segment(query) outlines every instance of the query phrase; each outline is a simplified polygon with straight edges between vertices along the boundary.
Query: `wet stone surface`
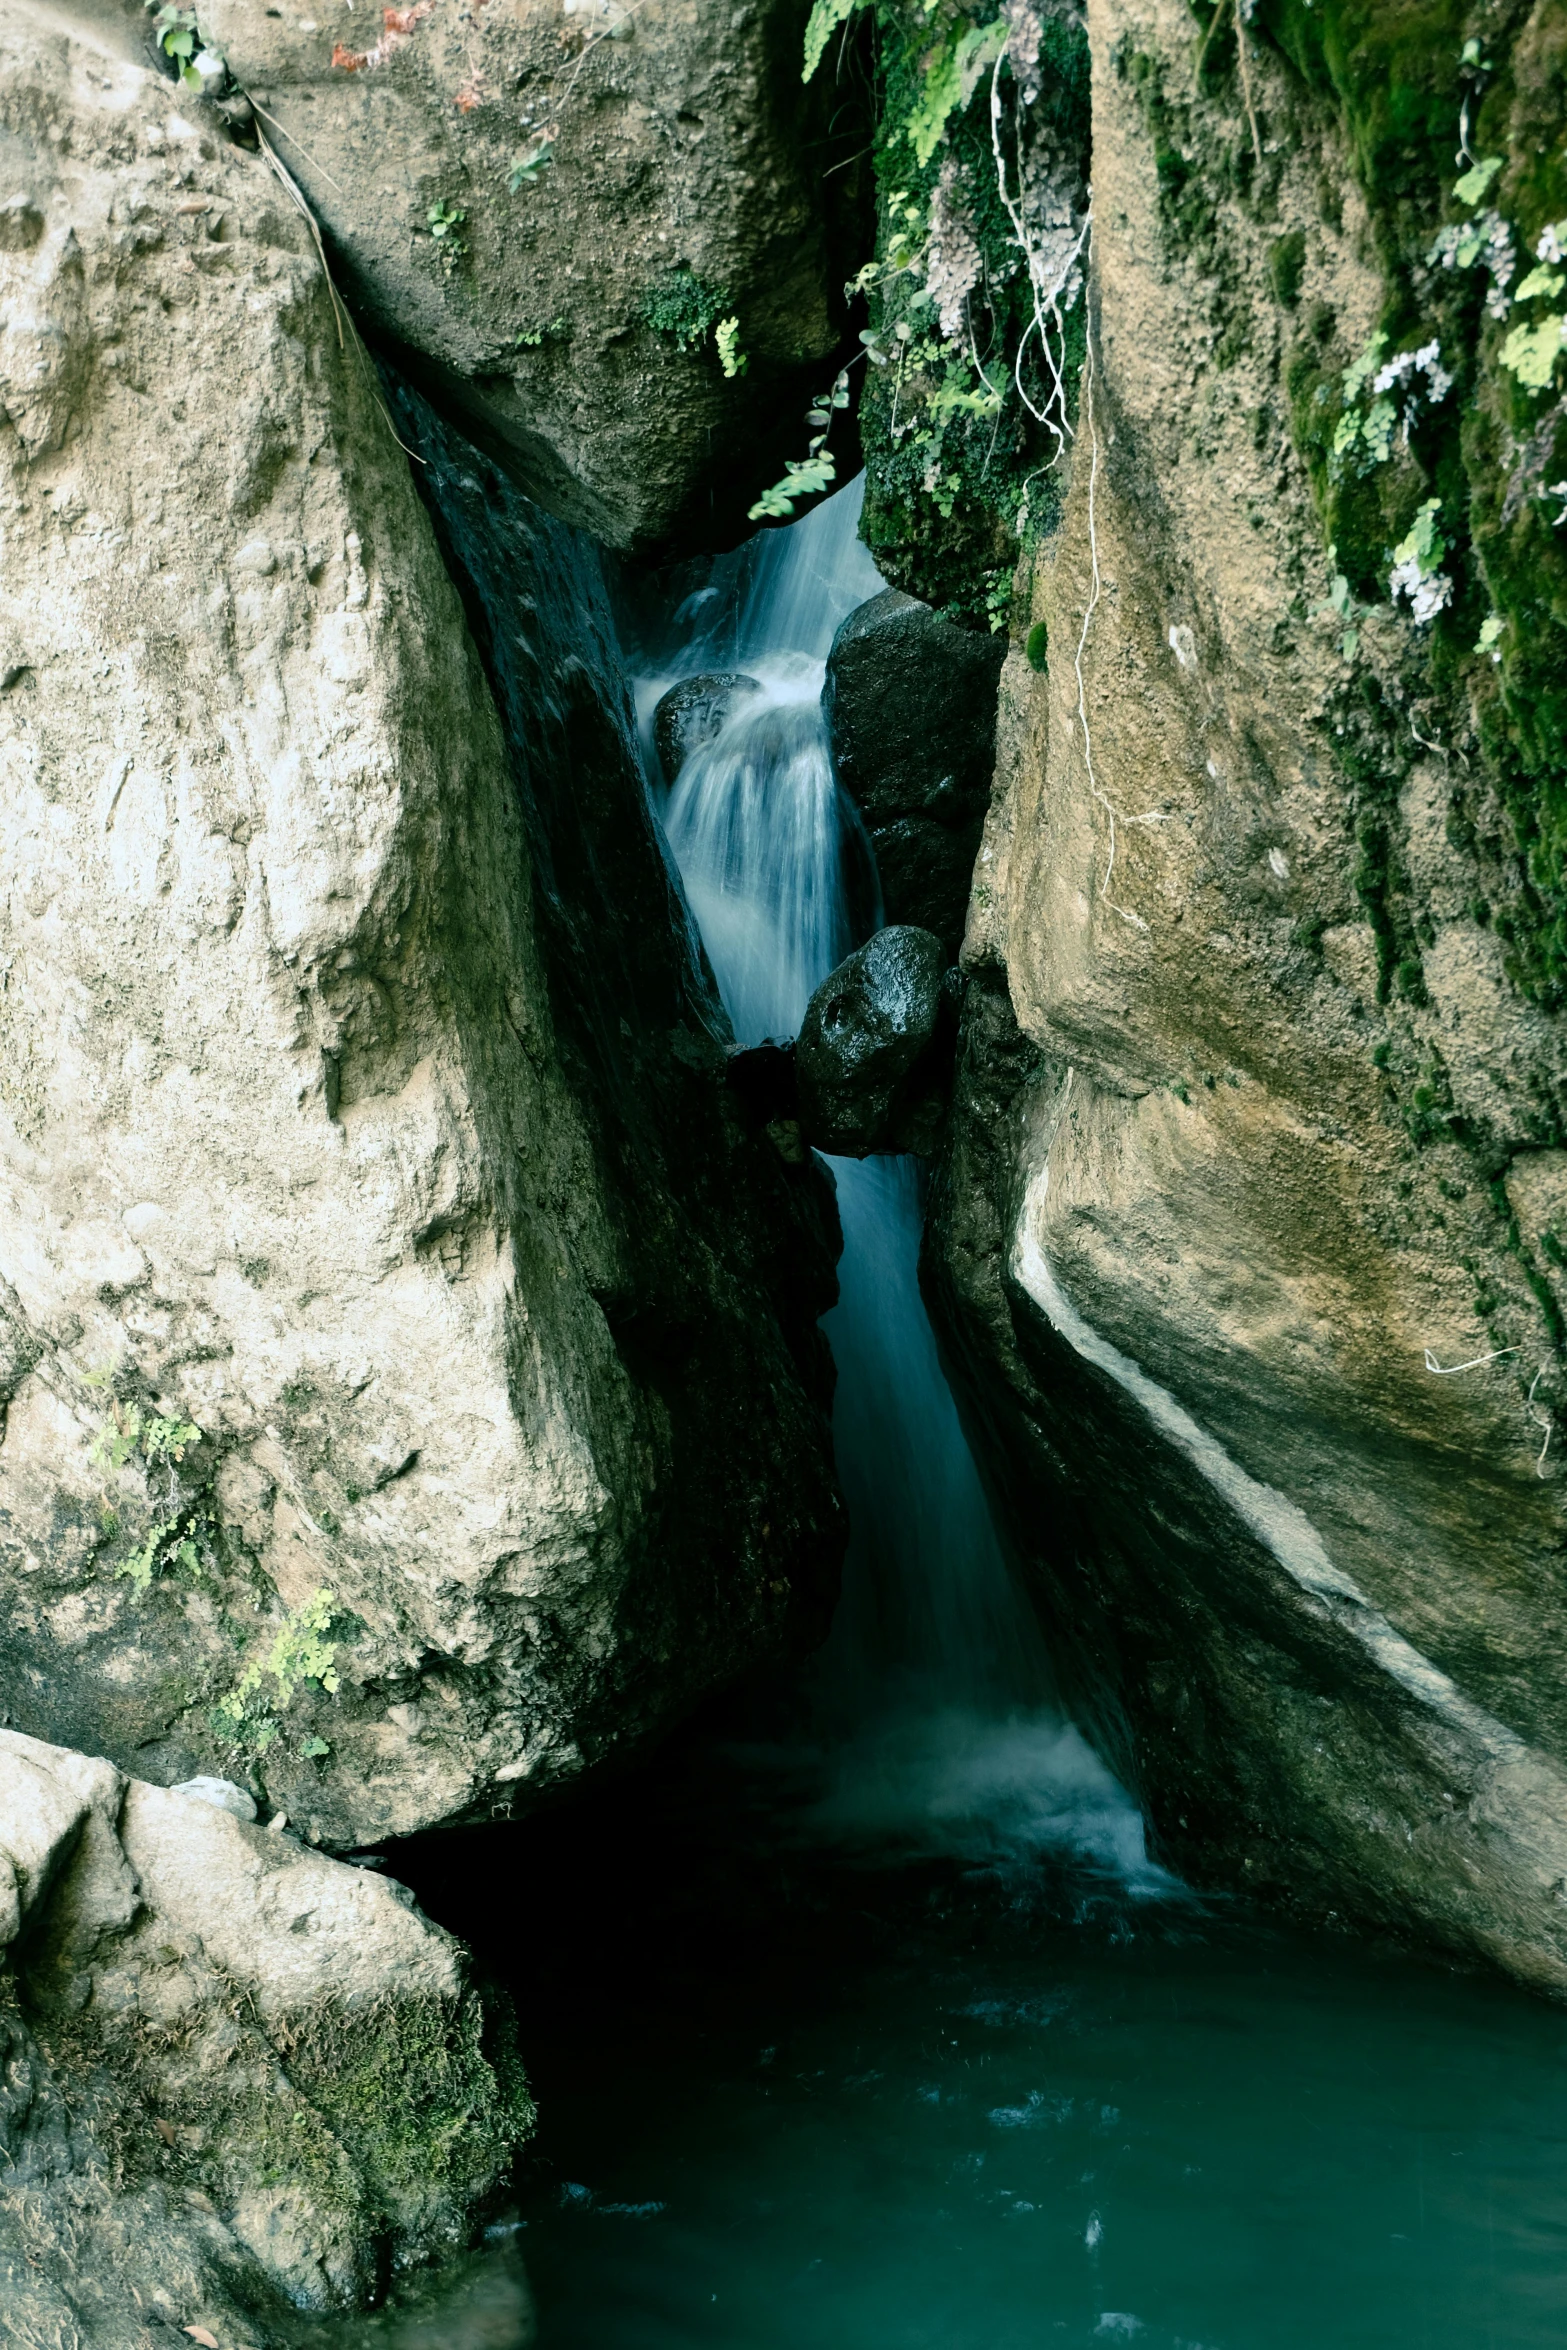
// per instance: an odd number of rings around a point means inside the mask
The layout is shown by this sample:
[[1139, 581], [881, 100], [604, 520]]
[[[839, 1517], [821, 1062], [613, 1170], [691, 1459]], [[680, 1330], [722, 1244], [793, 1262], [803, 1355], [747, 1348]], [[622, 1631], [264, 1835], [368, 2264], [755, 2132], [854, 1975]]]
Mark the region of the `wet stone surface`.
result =
[[661, 697], [654, 712], [653, 729], [655, 746], [665, 782], [671, 785], [692, 753], [717, 737], [736, 709], [753, 700], [764, 691], [758, 680], [738, 671], [700, 675], [681, 680]]
[[831, 1154], [859, 1157], [882, 1151], [915, 1151], [934, 1147], [944, 1090], [937, 1061], [945, 1004], [942, 941], [924, 929], [902, 924], [883, 929], [825, 979], [811, 997], [795, 1051], [801, 1122], [812, 1145]]
[[889, 588], [860, 607], [839, 627], [830, 652], [823, 698], [839, 779], [865, 823], [876, 855], [888, 921], [924, 926], [940, 937], [948, 960], [955, 959], [963, 934], [971, 877], [989, 800], [995, 752], [997, 690], [1007, 641], [958, 627], [916, 599]]

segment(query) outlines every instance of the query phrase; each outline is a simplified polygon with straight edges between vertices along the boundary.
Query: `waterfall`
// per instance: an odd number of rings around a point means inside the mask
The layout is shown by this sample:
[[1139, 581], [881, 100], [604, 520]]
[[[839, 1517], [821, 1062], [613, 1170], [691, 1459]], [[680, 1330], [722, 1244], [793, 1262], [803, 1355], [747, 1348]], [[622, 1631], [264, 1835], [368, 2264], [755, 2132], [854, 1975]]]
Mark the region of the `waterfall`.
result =
[[[1134, 1884], [1154, 1882], [1135, 1808], [1055, 1704], [1048, 1661], [1034, 1615], [1013, 1581], [938, 1356], [916, 1277], [923, 1209], [914, 1161], [830, 1159], [844, 1233], [840, 1303], [824, 1320], [838, 1370], [833, 1439], [852, 1524], [843, 1599], [814, 1681], [830, 1784], [814, 1818], [826, 1832], [962, 1853], [1075, 1849]], [[884, 585], [857, 533], [864, 481], [857, 480], [794, 527], [764, 534], [715, 564], [708, 582], [675, 612], [675, 645], [637, 688], [643, 718], [679, 677], [739, 669], [762, 688], [736, 703], [717, 737], [688, 756], [662, 810], [667, 837], [739, 1041], [793, 1037], [814, 987], [857, 944], [845, 856], [869, 857], [856, 815], [836, 781], [820, 699], [831, 638], [843, 618]]]

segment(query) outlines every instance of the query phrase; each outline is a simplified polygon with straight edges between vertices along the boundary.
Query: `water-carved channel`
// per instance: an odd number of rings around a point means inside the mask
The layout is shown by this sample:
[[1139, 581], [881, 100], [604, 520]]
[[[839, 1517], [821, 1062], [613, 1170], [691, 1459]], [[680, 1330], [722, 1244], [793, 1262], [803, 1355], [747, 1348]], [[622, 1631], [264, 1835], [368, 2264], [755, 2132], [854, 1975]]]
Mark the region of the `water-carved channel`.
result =
[[[1136, 2341], [1148, 2350], [1527, 2349], [1559, 2340], [1567, 2308], [1567, 2019], [1513, 1991], [1320, 1937], [1294, 1936], [1188, 1891], [1148, 1856], [1137, 1808], [1059, 1709], [1041, 1636], [1004, 1558], [919, 1295], [920, 1179], [911, 1160], [833, 1162], [844, 1239], [840, 1302], [826, 1321], [838, 1372], [833, 1434], [853, 1525], [843, 1599], [827, 1649], [801, 1672], [735, 1693], [641, 1776], [510, 1832], [511, 1871], [466, 1834], [429, 1844], [412, 1873], [424, 1897], [514, 1989], [543, 2118], [516, 2230], [540, 2304], [541, 2342], [570, 2350], [1012, 2350]], [[818, 699], [833, 629], [880, 584], [855, 535], [856, 491], [724, 561], [676, 613], [640, 684], [644, 716], [678, 678], [739, 671], [759, 685], [685, 761], [661, 812], [689, 902], [740, 1042], [794, 1035], [813, 987], [857, 941], [865, 850], [834, 776]]]

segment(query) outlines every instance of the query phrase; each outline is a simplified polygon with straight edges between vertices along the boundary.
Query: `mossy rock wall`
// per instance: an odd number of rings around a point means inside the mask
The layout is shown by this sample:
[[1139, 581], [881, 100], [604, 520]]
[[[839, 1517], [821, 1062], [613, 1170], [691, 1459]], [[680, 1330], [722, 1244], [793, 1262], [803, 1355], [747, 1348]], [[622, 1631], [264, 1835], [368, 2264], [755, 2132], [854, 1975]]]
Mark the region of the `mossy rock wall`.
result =
[[[1079, 1699], [1182, 1867], [1483, 1957], [1561, 1989], [1567, 1960], [1553, 1885], [1567, 1750], [1561, 1440], [1567, 1045], [1551, 972], [1552, 693], [1560, 688], [1560, 544], [1549, 501], [1522, 502], [1561, 381], [1536, 398], [1500, 358], [1515, 315], [1491, 316], [1480, 275], [1425, 260], [1444, 228], [1476, 216], [1454, 193], [1460, 100], [1473, 87], [1468, 139], [1521, 260], [1559, 204], [1554, 12], [1260, 6], [1245, 23], [1164, 0], [1096, 0], [1088, 13], [1093, 67], [1093, 350], [1059, 523], [1035, 552], [1003, 682], [997, 780], [964, 952], [973, 979], [949, 1159], [939, 1186], [926, 1269], [1020, 1548]], [[1384, 459], [1366, 436], [1380, 366], [1432, 341], [1453, 384], [1396, 413]], [[1487, 71], [1466, 85], [1463, 42], [1483, 33]], [[1429, 508], [1442, 544], [1399, 555]], [[1387, 338], [1358, 390], [1344, 382], [1379, 334]]]

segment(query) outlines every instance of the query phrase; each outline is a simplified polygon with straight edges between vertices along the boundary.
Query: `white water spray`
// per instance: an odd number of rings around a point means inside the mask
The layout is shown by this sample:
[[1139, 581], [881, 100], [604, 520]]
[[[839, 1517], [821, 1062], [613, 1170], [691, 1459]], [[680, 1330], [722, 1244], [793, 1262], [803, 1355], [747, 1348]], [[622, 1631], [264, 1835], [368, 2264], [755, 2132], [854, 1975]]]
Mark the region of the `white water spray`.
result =
[[[1136, 1884], [1154, 1883], [1136, 1810], [1054, 1703], [1047, 1658], [1032, 1612], [1013, 1584], [936, 1350], [916, 1279], [922, 1212], [912, 1160], [831, 1160], [844, 1234], [840, 1304], [824, 1319], [838, 1369], [833, 1436], [852, 1526], [842, 1605], [817, 1674], [832, 1786], [814, 1815], [818, 1828], [850, 1838], [987, 1856], [1072, 1848]], [[843, 853], [857, 823], [836, 782], [820, 702], [827, 653], [839, 622], [883, 585], [857, 535], [863, 484], [857, 481], [791, 529], [766, 534], [715, 566], [710, 585], [680, 608], [685, 637], [669, 666], [641, 686], [644, 713], [678, 676], [743, 669], [764, 691], [739, 703], [718, 736], [687, 759], [664, 809], [665, 828], [737, 1036], [745, 1044], [797, 1033], [811, 991], [853, 947]]]

